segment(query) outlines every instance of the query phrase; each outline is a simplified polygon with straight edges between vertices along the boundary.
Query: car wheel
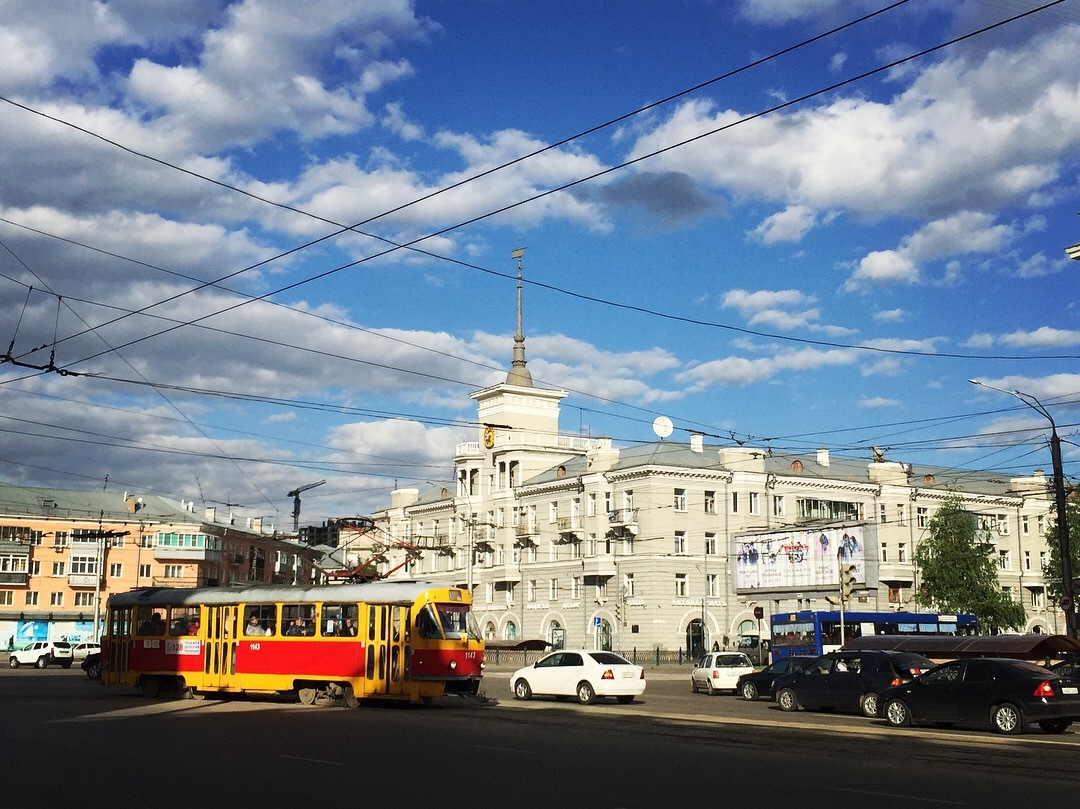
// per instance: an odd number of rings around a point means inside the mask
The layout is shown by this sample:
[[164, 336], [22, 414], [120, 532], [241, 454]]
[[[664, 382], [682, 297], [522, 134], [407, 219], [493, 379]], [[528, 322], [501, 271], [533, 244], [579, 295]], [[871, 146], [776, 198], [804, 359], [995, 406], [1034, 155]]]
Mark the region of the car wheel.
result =
[[17, 669], [21, 665], [19, 660], [12, 656], [9, 660], [9, 666], [13, 669]]
[[692, 693], [699, 693], [698, 685], [696, 680], [692, 676], [691, 682]]
[[579, 703], [585, 705], [593, 703], [596, 697], [595, 691], [589, 682], [583, 681], [577, 685], [576, 695]]
[[781, 710], [789, 712], [793, 712], [798, 711], [801, 707], [797, 696], [791, 688], [782, 688], [777, 695], [777, 703]]
[[97, 680], [101, 678], [101, 669], [100, 662], [93, 662], [87, 666], [85, 670], [87, 675], [90, 679]]
[[1045, 720], [1038, 723], [1040, 727], [1046, 734], [1059, 734], [1064, 732], [1071, 724], [1071, 720], [1067, 719], [1057, 719], [1053, 720]]
[[741, 688], [741, 695], [744, 700], [751, 701], [758, 699], [758, 690], [754, 683], [747, 681], [749, 682], [744, 682]]
[[35, 667], [39, 669], [45, 669], [49, 664], [49, 658], [45, 655], [41, 655], [35, 663]]
[[888, 724], [894, 727], [906, 727], [910, 726], [912, 720], [909, 707], [901, 699], [892, 699], [885, 704], [884, 709], [884, 716]]
[[706, 679], [706, 691], [709, 696], [713, 696], [719, 692], [713, 685], [711, 679]]
[[634, 695], [617, 695], [617, 701], [621, 704], [632, 704], [635, 698]]
[[532, 696], [532, 691], [528, 682], [523, 678], [517, 680], [514, 686], [514, 693], [516, 698], [520, 700], [529, 700]]
[[995, 731], [1004, 734], [1012, 735], [1021, 733], [1023, 728], [1021, 715], [1019, 709], [1011, 703], [1004, 703], [993, 708], [991, 714], [991, 722]]
[[870, 692], [863, 695], [860, 699], [860, 707], [864, 715], [871, 718], [877, 717], [878, 713], [878, 694]]

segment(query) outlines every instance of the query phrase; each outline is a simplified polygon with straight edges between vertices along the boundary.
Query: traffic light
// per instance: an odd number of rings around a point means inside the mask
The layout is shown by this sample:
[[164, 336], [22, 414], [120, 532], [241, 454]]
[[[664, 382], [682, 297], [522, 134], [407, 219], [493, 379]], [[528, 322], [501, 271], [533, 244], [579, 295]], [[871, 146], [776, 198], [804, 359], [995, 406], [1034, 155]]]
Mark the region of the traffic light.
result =
[[621, 624], [621, 605], [617, 600], [614, 606], [615, 619], [617, 624]]
[[856, 567], [853, 563], [848, 565], [841, 565], [840, 570], [840, 595], [843, 600], [847, 600], [851, 597], [856, 585]]

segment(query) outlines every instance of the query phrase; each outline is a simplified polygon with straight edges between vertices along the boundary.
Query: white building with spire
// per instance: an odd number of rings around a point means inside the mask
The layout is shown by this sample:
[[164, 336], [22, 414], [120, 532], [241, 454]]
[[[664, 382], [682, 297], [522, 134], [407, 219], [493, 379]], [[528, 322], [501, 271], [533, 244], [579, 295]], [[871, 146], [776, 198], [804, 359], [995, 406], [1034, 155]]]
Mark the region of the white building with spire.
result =
[[428, 489], [402, 488], [392, 492], [390, 505], [372, 516], [390, 546], [379, 566], [392, 571], [405, 557], [393, 544], [405, 542], [421, 550], [420, 557], [391, 576], [429, 579], [472, 590], [478, 620], [488, 640], [544, 639], [550, 644], [644, 652], [656, 649], [692, 654], [714, 644], [726, 647], [751, 634], [767, 637], [769, 616], [804, 609], [830, 610], [838, 585], [837, 549], [850, 542], [859, 552], [858, 586], [851, 608], [861, 611], [920, 611], [913, 601], [919, 578], [912, 559], [935, 511], [947, 497], [959, 497], [993, 542], [1001, 586], [1028, 610], [1025, 631], [1064, 632], [1064, 615], [1047, 599], [1042, 572], [1047, 553], [1046, 534], [1053, 501], [1041, 469], [1025, 479], [925, 467], [887, 460], [883, 451], [872, 448], [869, 459], [833, 458], [826, 449], [806, 455], [774, 455], [771, 450], [737, 446], [707, 446], [699, 434], [684, 442], [662, 440], [616, 449], [611, 440], [559, 432], [560, 404], [567, 392], [536, 387], [526, 366], [522, 321], [520, 253], [519, 258], [517, 322], [512, 365], [505, 382], [474, 392], [479, 427], [476, 440], [457, 445], [454, 456], [455, 479]]

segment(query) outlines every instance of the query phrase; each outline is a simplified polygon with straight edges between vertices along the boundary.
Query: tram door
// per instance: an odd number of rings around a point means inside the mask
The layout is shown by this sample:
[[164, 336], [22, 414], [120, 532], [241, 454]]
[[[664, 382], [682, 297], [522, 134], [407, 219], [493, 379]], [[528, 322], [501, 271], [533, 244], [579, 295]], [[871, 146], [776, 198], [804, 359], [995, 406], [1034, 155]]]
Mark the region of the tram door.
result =
[[227, 688], [234, 685], [235, 677], [236, 642], [239, 607], [235, 605], [224, 605], [206, 607], [207, 621], [204, 666], [205, 688]]
[[367, 605], [368, 616], [366, 631], [366, 664], [367, 694], [377, 694], [398, 695], [403, 693], [404, 639], [407, 608], [396, 605]]
[[109, 611], [108, 619], [110, 623], [108, 633], [110, 637], [109, 646], [109, 666], [103, 670], [102, 675], [109, 683], [124, 683], [131, 684], [132, 680], [130, 673], [130, 653], [133, 642], [132, 635], [132, 607]]

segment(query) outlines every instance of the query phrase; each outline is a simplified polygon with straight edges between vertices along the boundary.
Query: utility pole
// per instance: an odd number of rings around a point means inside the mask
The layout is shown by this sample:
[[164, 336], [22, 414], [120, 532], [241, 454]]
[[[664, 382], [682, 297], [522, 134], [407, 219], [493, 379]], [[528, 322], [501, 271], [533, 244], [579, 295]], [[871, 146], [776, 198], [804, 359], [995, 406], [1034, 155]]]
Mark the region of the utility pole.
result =
[[1007, 390], [993, 386], [975, 379], [969, 379], [970, 383], [1008, 394], [1013, 396], [1048, 420], [1051, 426], [1050, 446], [1053, 472], [1053, 481], [1062, 584], [1062, 594], [1059, 605], [1064, 614], [1067, 636], [1074, 639], [1077, 637], [1076, 610], [1071, 564], [1070, 540], [1067, 519], [1066, 498], [1060, 442], [1055, 421], [1042, 403], [1035, 396], [1016, 390]]

